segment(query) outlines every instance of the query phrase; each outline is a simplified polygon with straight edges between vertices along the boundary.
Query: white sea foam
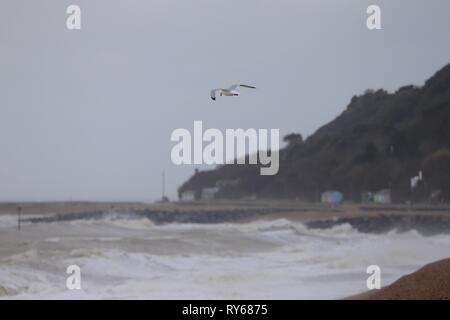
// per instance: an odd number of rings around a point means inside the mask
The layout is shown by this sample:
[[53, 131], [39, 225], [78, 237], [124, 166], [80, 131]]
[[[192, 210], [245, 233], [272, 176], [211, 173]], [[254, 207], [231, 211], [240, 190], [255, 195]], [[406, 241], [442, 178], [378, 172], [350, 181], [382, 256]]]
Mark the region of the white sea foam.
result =
[[[322, 230], [311, 230], [300, 223], [282, 219], [273, 221], [258, 221], [242, 224], [229, 223], [208, 225], [186, 224], [172, 224], [157, 226], [145, 219], [128, 220], [120, 217], [113, 219], [79, 222], [26, 225], [20, 233], [4, 224], [0, 239], [3, 245], [0, 260], [0, 285], [19, 293], [12, 298], [37, 298], [41, 299], [60, 298], [133, 298], [254, 299], [266, 298], [279, 299], [323, 298], [328, 299], [339, 298], [366, 290], [365, 283], [367, 265], [378, 264], [382, 271], [382, 283], [387, 284], [404, 274], [432, 261], [448, 257], [450, 242], [450, 235], [424, 237], [414, 231], [403, 233], [392, 232], [383, 235], [363, 234], [355, 230], [348, 224]], [[81, 267], [83, 291], [68, 291], [65, 287], [66, 267], [74, 263]]]

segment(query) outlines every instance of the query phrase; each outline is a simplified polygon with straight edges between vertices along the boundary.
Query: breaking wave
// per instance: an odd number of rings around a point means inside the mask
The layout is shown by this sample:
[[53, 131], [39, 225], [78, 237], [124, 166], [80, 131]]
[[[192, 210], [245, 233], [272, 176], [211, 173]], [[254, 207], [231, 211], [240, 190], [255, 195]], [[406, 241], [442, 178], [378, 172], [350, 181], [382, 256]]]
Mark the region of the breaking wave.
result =
[[[41, 299], [60, 298], [106, 299], [110, 298], [191, 299], [331, 299], [340, 298], [365, 290], [366, 267], [376, 263], [382, 270], [382, 283], [386, 284], [428, 262], [447, 257], [450, 244], [450, 235], [437, 235], [427, 238], [414, 231], [400, 233], [395, 231], [384, 234], [366, 234], [359, 232], [347, 223], [324, 229], [310, 229], [301, 223], [285, 219], [271, 220], [256, 220], [245, 223], [228, 223], [206, 224], [180, 223], [157, 225], [146, 218], [126, 214], [114, 213], [95, 220], [91, 219], [46, 223], [25, 223], [20, 233], [14, 228], [15, 224], [10, 218], [0, 217], [0, 241], [2, 245], [0, 256], [0, 285], [7, 294], [2, 298], [37, 298]], [[67, 266], [73, 264], [80, 266], [82, 274], [82, 290], [68, 291], [65, 286]]]

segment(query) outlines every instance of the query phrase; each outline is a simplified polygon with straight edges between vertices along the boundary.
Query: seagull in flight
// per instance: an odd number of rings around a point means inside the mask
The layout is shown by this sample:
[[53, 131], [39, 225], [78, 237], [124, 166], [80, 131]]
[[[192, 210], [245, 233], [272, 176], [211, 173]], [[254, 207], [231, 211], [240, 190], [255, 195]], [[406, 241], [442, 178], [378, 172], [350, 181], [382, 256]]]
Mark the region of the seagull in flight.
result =
[[256, 87], [243, 84], [235, 84], [228, 88], [224, 89], [225, 88], [213, 89], [211, 92], [211, 99], [215, 101], [216, 99], [217, 94], [219, 94], [221, 96], [239, 96], [240, 93], [235, 90], [239, 88], [240, 87], [248, 88], [252, 89], [256, 89]]

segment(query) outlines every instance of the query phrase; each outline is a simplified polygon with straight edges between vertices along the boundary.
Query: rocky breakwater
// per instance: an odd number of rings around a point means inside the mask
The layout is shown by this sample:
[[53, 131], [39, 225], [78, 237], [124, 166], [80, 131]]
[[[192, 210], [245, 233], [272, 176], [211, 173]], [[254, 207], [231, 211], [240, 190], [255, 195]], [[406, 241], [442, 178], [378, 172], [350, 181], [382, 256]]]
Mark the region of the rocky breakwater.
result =
[[296, 210], [292, 208], [265, 208], [258, 207], [254, 208], [235, 208], [213, 209], [176, 209], [166, 210], [154, 209], [132, 210], [124, 212], [100, 211], [67, 213], [63, 213], [23, 219], [24, 222], [39, 223], [65, 222], [78, 220], [133, 219], [146, 218], [156, 224], [175, 223], [193, 223], [206, 224], [230, 222], [236, 222], [248, 220], [279, 212], [290, 212]]
[[354, 228], [360, 232], [367, 233], [384, 233], [395, 230], [398, 232], [405, 232], [415, 230], [424, 235], [446, 234], [450, 234], [450, 215], [430, 215], [422, 214], [418, 215], [406, 214], [381, 214], [374, 216], [364, 216], [312, 221], [305, 224], [310, 228], [317, 229], [325, 229], [344, 224], [349, 224]]

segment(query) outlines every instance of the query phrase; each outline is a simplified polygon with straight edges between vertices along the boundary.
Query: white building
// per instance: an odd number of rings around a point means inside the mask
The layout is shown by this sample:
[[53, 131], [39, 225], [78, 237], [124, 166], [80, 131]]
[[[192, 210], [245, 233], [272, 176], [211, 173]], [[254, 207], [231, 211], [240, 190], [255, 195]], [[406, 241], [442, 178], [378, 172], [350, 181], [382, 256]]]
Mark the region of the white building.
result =
[[195, 199], [195, 191], [191, 190], [188, 190], [181, 192], [180, 197], [180, 201], [194, 201]]
[[374, 203], [385, 204], [390, 204], [391, 202], [391, 190], [389, 189], [383, 189], [373, 194], [373, 199]]
[[215, 198], [215, 194], [219, 191], [219, 188], [217, 187], [213, 187], [209, 188], [203, 188], [201, 192], [201, 199], [204, 200], [208, 200], [213, 199]]

